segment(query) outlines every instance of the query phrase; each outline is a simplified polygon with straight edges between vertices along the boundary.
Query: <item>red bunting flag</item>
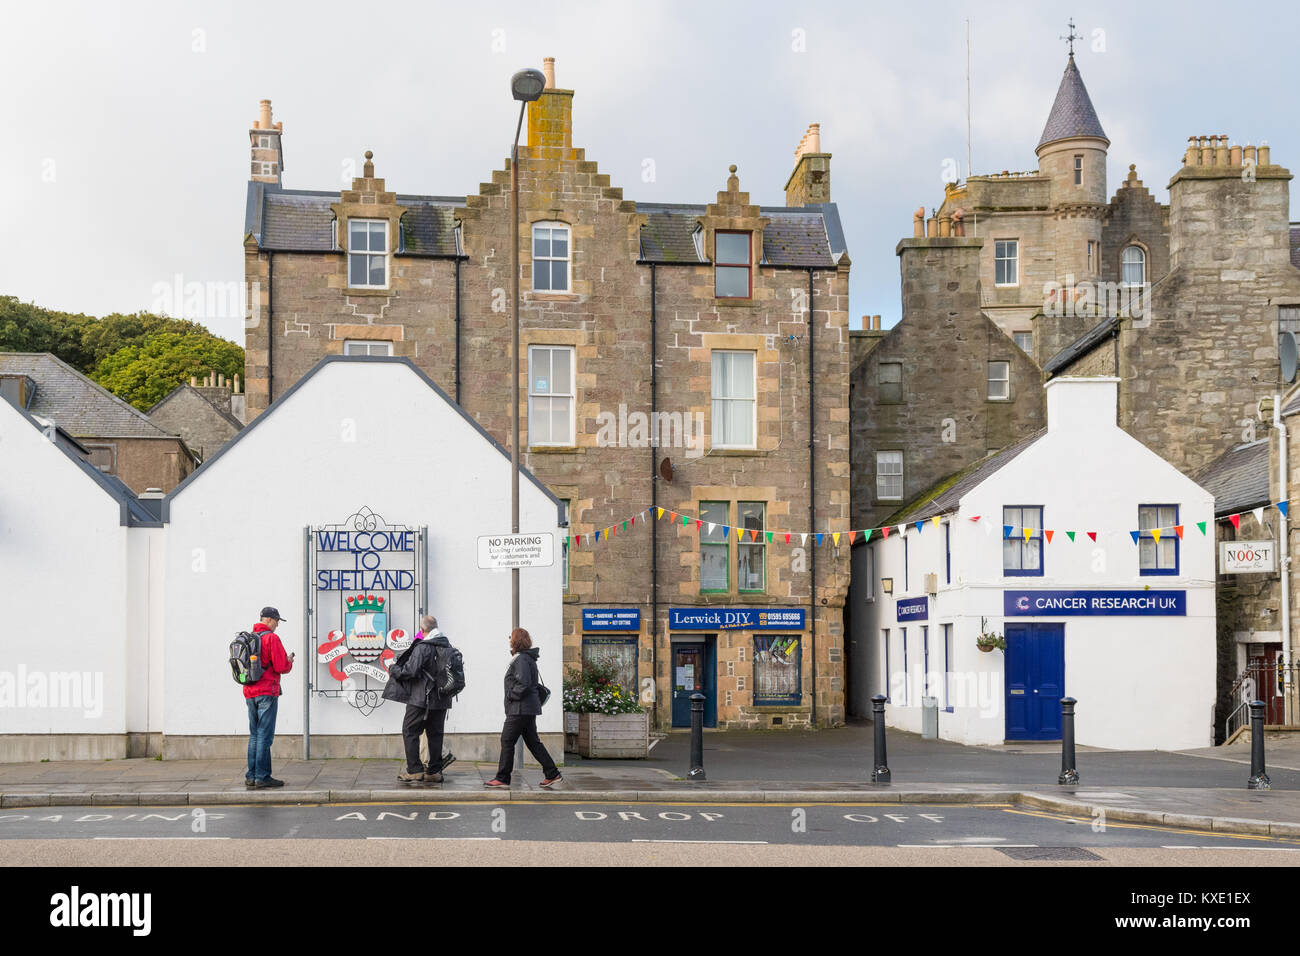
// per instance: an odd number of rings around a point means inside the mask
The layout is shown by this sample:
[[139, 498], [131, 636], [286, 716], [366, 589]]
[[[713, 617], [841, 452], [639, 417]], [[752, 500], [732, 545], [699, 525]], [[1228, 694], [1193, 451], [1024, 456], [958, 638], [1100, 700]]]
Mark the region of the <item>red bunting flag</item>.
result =
[[882, 538], [888, 538], [891, 530], [891, 526], [885, 526], [881, 528]]
[[1090, 539], [1095, 543], [1097, 539], [1097, 532], [1086, 532]]
[[1180, 525], [1173, 527], [1180, 541], [1183, 537], [1184, 529], [1184, 525]]
[[750, 532], [752, 541], [758, 541], [758, 533], [757, 529], [752, 529]]
[[848, 533], [850, 546], [854, 543], [856, 536], [858, 532], [851, 530]]
[[1229, 519], [1235, 529], [1239, 529], [1240, 521], [1240, 514], [1234, 514], [1230, 516], [1229, 515]]
[[1054, 531], [1049, 529], [1044, 529], [1044, 534], [1048, 543], [1051, 543]]
[[575, 538], [577, 548], [581, 546], [582, 535], [576, 535]]
[[981, 516], [979, 515], [975, 515], [977, 516], [973, 516], [969, 519], [972, 521], [976, 521], [980, 520]]
[[785, 542], [787, 545], [790, 543], [790, 539], [791, 535], [787, 532], [784, 537], [785, 537]]
[[700, 529], [701, 525], [701, 519], [696, 518], [695, 524], [697, 531]]

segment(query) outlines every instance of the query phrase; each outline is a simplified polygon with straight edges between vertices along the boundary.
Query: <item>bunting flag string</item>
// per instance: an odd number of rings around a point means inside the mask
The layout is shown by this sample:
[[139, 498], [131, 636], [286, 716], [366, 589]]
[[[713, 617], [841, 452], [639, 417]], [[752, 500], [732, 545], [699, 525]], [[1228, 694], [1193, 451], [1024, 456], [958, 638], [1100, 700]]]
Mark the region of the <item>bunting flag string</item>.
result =
[[[797, 536], [799, 547], [807, 546], [810, 535], [815, 546], [821, 547], [829, 536], [834, 547], [839, 547], [841, 537], [847, 536], [849, 545], [855, 545], [860, 536], [863, 543], [869, 543], [877, 534], [883, 540], [894, 534], [901, 536], [923, 534], [927, 523], [937, 528], [954, 516], [952, 512], [933, 515], [907, 523], [841, 531], [775, 531], [764, 528], [731, 526], [654, 505], [607, 526], [580, 534], [564, 535], [565, 544], [580, 547], [610, 541], [619, 530], [635, 529], [639, 517], [643, 523], [652, 513], [656, 520], [667, 519], [687, 529], [693, 523], [697, 533], [711, 537], [720, 533], [721, 541], [728, 541], [734, 529], [737, 542], [745, 544], [748, 531], [748, 543], [773, 544], [775, 534], [789, 546]], [[1144, 537], [1158, 543], [1171, 533], [1183, 541], [1187, 530], [1185, 523], [1170, 526], [1119, 530], [1084, 530], [1083, 534], [1093, 543], [1098, 543], [1101, 536], [1121, 535], [1129, 537], [1136, 546]], [[1050, 545], [1059, 529], [1039, 528], [1002, 524], [1002, 539], [1007, 540], [1022, 538], [1026, 543], [1040, 538]], [[1259, 525], [1263, 524], [1267, 507], [1275, 507], [1284, 517], [1289, 516], [1289, 501], [1285, 500], [1212, 519], [1229, 523], [1239, 532], [1243, 515], [1250, 514]], [[982, 525], [986, 536], [991, 536], [996, 525], [983, 515], [972, 515], [968, 520]], [[1200, 537], [1208, 537], [1211, 518], [1194, 522]], [[1078, 528], [1062, 531], [1071, 543], [1077, 542]]]

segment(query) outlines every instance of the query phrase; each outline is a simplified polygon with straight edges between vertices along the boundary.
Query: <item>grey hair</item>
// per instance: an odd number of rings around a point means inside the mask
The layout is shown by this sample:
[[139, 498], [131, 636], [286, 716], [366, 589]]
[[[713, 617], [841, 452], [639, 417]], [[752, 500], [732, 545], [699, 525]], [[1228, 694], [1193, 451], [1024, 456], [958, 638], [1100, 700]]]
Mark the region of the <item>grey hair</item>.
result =
[[427, 633], [436, 628], [437, 626], [437, 619], [431, 615], [426, 615], [421, 618], [421, 630]]

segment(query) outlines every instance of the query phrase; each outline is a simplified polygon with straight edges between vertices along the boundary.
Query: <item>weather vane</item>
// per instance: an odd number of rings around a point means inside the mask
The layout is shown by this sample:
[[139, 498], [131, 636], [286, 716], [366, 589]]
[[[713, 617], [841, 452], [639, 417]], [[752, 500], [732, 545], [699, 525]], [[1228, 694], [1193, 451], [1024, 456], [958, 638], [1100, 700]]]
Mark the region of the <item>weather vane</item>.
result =
[[1073, 43], [1075, 39], [1082, 39], [1081, 35], [1075, 34], [1075, 25], [1072, 18], [1068, 21], [1069, 32], [1068, 36], [1062, 36], [1058, 38], [1067, 40], [1070, 58], [1074, 56]]

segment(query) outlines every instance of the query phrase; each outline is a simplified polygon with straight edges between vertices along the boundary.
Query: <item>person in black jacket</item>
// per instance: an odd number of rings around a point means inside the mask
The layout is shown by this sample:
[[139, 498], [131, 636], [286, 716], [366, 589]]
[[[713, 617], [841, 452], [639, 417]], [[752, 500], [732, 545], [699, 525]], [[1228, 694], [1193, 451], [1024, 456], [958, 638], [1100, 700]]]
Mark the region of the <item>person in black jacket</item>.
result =
[[539, 680], [537, 662], [540, 650], [533, 647], [529, 633], [524, 628], [516, 628], [510, 634], [510, 646], [513, 659], [505, 675], [505, 721], [501, 737], [501, 751], [496, 776], [484, 785], [490, 787], [509, 787], [516, 743], [521, 736], [528, 749], [541, 765], [544, 778], [540, 786], [548, 788], [560, 781], [561, 774], [538, 736], [536, 721], [542, 710], [538, 689]]
[[438, 629], [436, 619], [427, 615], [421, 623], [425, 639], [414, 641], [389, 667], [390, 678], [382, 694], [382, 698], [407, 704], [402, 729], [407, 769], [397, 775], [401, 781], [442, 783], [442, 773], [437, 771], [428, 772], [420, 757], [420, 736], [426, 734], [430, 755], [441, 755], [446, 713], [453, 702], [439, 695], [435, 678], [441, 671], [440, 655], [444, 655], [453, 648], [445, 635]]

